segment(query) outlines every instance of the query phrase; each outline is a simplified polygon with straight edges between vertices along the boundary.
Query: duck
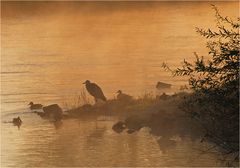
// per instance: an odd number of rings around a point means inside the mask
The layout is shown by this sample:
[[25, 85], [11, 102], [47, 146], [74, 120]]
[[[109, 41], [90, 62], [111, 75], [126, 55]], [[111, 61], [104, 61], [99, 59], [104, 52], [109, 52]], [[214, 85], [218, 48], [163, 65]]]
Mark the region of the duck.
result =
[[27, 105], [30, 105], [30, 109], [32, 110], [37, 109], [42, 109], [43, 105], [41, 104], [35, 104], [32, 102], [31, 102]]
[[138, 131], [145, 126], [146, 122], [144, 121], [146, 120], [138, 116], [131, 116], [127, 118], [126, 117], [125, 121], [120, 121], [116, 123], [112, 126], [112, 128], [115, 132], [120, 133], [127, 129], [126, 133], [131, 134], [137, 131]]
[[22, 121], [19, 116], [17, 118], [13, 118], [12, 123], [17, 126], [20, 126], [22, 123]]
[[117, 100], [122, 101], [128, 101], [132, 100], [132, 96], [128, 95], [124, 93], [120, 90], [119, 90], [115, 93], [117, 93]]
[[158, 96], [157, 95], [157, 99], [166, 100], [170, 98], [171, 96], [166, 94], [165, 91], [162, 95]]

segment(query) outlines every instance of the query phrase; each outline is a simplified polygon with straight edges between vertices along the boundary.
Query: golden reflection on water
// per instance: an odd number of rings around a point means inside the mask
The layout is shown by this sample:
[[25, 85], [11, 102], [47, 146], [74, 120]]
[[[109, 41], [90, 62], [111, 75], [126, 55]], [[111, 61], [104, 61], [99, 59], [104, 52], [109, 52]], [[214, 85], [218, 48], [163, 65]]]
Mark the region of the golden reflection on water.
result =
[[[1, 2], [2, 7], [1, 34], [1, 106], [2, 120], [8, 120], [22, 112], [29, 111], [25, 108], [30, 101], [46, 104], [57, 103], [61, 105], [67, 97], [79, 94], [82, 87], [82, 82], [89, 79], [99, 84], [108, 98], [113, 98], [116, 91], [120, 89], [129, 94], [137, 96], [150, 91], [156, 92], [155, 86], [158, 81], [170, 83], [174, 85], [172, 92], [178, 90], [181, 85], [186, 84], [186, 79], [180, 78], [172, 78], [169, 72], [165, 72], [161, 67], [162, 62], [166, 61], [172, 67], [177, 67], [184, 58], [192, 60], [195, 51], [202, 55], [206, 55], [205, 40], [195, 33], [195, 27], [214, 27], [214, 13], [210, 9], [209, 2], [107, 2]], [[157, 166], [217, 166], [217, 155], [213, 154], [201, 155], [193, 147], [203, 147], [196, 142], [186, 139], [166, 148], [158, 144], [156, 139], [150, 136], [147, 129], [133, 135], [123, 134], [116, 134], [111, 130], [112, 122], [97, 123], [93, 121], [86, 121], [70, 120], [64, 121], [62, 126], [53, 124], [28, 113], [22, 114], [24, 120], [22, 127], [18, 130], [10, 124], [2, 124], [1, 144], [2, 166], [24, 167], [29, 166]], [[214, 2], [219, 8], [223, 15], [238, 17], [238, 2]]]
[[[200, 149], [207, 149], [209, 145], [199, 143], [198, 141], [192, 141], [187, 137], [183, 139], [175, 137], [176, 145], [158, 144], [156, 138], [150, 135], [147, 128], [142, 129], [140, 132], [132, 134], [123, 133], [119, 134], [115, 133], [111, 128], [114, 122], [112, 121], [93, 121], [69, 119], [63, 121], [63, 126], [58, 129], [55, 129], [54, 124], [46, 120], [40, 120], [32, 114], [27, 114], [23, 117], [25, 122], [19, 131], [16, 127], [9, 127], [9, 125], [3, 125], [2, 142], [2, 166], [33, 167], [49, 166], [58, 167], [65, 166], [69, 167], [74, 166], [171, 166], [195, 166], [199, 165], [204, 166], [218, 165], [217, 161], [218, 155], [215, 153], [201, 154]], [[9, 138], [14, 138], [14, 140], [9, 141]]]
[[[186, 81], [181, 78], [172, 78], [169, 72], [165, 72], [160, 65], [165, 61], [172, 67], [179, 66], [181, 61], [185, 58], [190, 60], [194, 57], [193, 52], [197, 52], [201, 55], [206, 55], [205, 40], [195, 33], [195, 27], [214, 27], [214, 12], [211, 10], [208, 2], [195, 2], [175, 3], [165, 2], [139, 3], [135, 2], [129, 3], [115, 3], [111, 2], [107, 3], [101, 2], [96, 3], [92, 2], [86, 3], [80, 2], [64, 3], [24, 2], [26, 3], [3, 2], [2, 23], [2, 72], [23, 72], [25, 73], [7, 74], [2, 75], [3, 80], [2, 87], [4, 93], [40, 92], [58, 94], [72, 94], [79, 91], [82, 86], [82, 82], [89, 79], [100, 84], [108, 97], [113, 97], [113, 93], [120, 89], [124, 90], [136, 96], [142, 94], [146, 91], [153, 91], [157, 82], [160, 81], [172, 83], [178, 89], [180, 85], [186, 84]], [[221, 13], [231, 16], [238, 16], [237, 2], [226, 3], [221, 2], [216, 3], [223, 12]]]

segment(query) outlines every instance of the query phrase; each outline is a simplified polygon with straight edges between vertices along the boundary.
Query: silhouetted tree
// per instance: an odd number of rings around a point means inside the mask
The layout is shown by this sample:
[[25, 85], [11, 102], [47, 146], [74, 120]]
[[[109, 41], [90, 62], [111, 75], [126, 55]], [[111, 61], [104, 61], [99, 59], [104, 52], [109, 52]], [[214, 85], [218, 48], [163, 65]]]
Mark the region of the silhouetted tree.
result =
[[[219, 13], [218, 9], [214, 6], [212, 6], [215, 11], [215, 15], [217, 20], [217, 25], [218, 31], [213, 31], [209, 29], [205, 30], [206, 29], [196, 28], [197, 32], [204, 37], [212, 40], [207, 42], [207, 48], [209, 49], [209, 53], [212, 59], [204, 62], [204, 58], [198, 56], [195, 52], [196, 60], [194, 63], [189, 63], [188, 61], [184, 60], [182, 68], [178, 68], [174, 71], [174, 75], [181, 76], [190, 76], [189, 83], [192, 89], [196, 91], [207, 91], [218, 88], [220, 89], [228, 87], [232, 89], [238, 89], [239, 75], [239, 47], [240, 41], [239, 30], [240, 24], [233, 22], [230, 18], [226, 17], [222, 17]], [[238, 22], [240, 19], [238, 17]]]
[[[239, 24], [240, 18], [235, 22], [230, 18], [222, 16], [214, 5], [211, 6], [214, 10], [217, 23], [217, 32], [210, 29], [206, 29], [196, 28], [197, 33], [208, 39], [207, 46], [209, 53], [210, 59], [204, 61], [204, 57], [199, 57], [197, 53], [195, 53], [196, 59], [192, 64], [184, 59], [182, 66], [172, 71], [173, 75], [178, 76], [189, 76], [189, 85], [194, 92], [183, 101], [181, 107], [189, 114], [200, 122], [207, 131], [206, 136], [219, 145], [228, 150], [232, 153], [236, 154], [236, 160], [238, 160], [239, 150], [239, 50], [240, 38], [239, 34], [240, 22]], [[162, 65], [167, 68], [166, 64]]]

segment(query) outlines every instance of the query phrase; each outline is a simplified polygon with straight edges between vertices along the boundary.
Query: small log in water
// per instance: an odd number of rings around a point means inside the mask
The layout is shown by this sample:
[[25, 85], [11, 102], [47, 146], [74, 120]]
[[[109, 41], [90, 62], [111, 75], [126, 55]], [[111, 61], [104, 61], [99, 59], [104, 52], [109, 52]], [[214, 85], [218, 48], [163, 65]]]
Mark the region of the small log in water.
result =
[[162, 82], [158, 82], [156, 86], [157, 89], [166, 89], [171, 88], [172, 85], [167, 83]]

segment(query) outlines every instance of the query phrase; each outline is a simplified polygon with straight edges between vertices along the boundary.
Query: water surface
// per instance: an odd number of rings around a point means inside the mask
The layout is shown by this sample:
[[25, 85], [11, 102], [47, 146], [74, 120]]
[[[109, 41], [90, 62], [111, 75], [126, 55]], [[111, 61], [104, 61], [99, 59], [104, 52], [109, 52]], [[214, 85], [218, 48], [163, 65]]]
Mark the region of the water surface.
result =
[[[29, 111], [27, 104], [31, 101], [41, 103], [45, 105], [55, 103], [66, 109], [65, 103], [80, 93], [83, 88], [82, 82], [88, 79], [99, 84], [109, 99], [114, 97], [116, 91], [120, 89], [136, 97], [148, 92], [157, 93], [155, 86], [158, 81], [166, 82], [173, 84], [172, 93], [178, 90], [181, 85], [187, 84], [187, 80], [183, 78], [174, 78], [162, 69], [161, 64], [166, 61], [172, 68], [178, 67], [183, 59], [194, 60], [193, 51], [206, 56], [205, 40], [195, 33], [195, 27], [214, 27], [214, 14], [208, 2], [133, 2], [129, 3], [123, 2], [64, 2], [2, 2], [1, 37], [1, 105], [2, 129], [1, 140], [2, 166], [23, 167], [29, 166], [33, 167], [40, 166], [114, 166], [219, 166], [218, 153], [203, 154], [198, 150], [207, 148], [211, 144], [200, 144], [198, 139], [194, 141], [190, 138], [173, 137], [178, 142], [172, 147], [166, 149], [158, 144], [157, 138], [150, 135], [147, 128], [131, 135], [125, 133], [119, 134], [112, 131], [111, 126], [117, 120], [104, 121], [96, 123], [96, 121], [64, 120], [62, 127], [58, 128], [47, 120], [43, 120]], [[224, 16], [238, 16], [238, 2], [215, 2]], [[20, 130], [8, 123], [3, 123], [21, 115], [23, 124]]]
[[157, 138], [149, 133], [149, 129], [143, 128], [138, 132], [131, 134], [124, 133], [118, 134], [114, 132], [111, 128], [115, 121], [114, 119], [109, 119], [105, 121], [80, 120], [74, 119], [64, 120], [62, 124], [55, 125], [51, 122], [47, 120], [43, 120], [34, 114], [26, 113], [21, 115], [24, 122], [20, 130], [10, 124], [2, 124], [2, 152], [2, 167], [60, 167], [65, 166], [67, 167], [92, 166], [148, 166], [219, 166], [224, 165], [218, 160], [222, 156], [215, 151], [210, 153], [204, 151], [212, 146], [205, 143], [199, 143], [199, 139], [194, 140], [190, 137], [171, 137], [176, 143], [172, 144], [166, 143], [158, 143]]

